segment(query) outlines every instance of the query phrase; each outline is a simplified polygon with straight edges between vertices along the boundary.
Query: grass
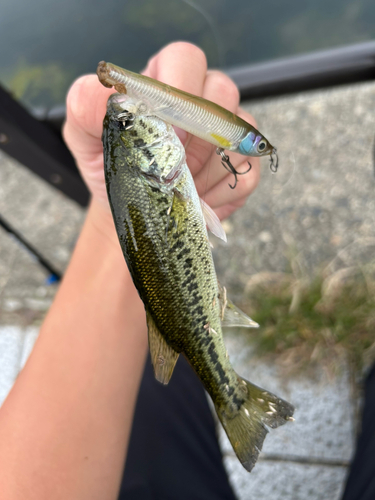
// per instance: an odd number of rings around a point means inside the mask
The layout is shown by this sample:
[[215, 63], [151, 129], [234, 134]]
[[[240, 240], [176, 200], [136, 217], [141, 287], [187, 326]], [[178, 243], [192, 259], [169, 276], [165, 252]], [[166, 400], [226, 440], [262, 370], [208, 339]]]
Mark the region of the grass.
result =
[[[294, 279], [292, 275], [285, 275], [284, 279], [277, 282], [259, 284], [248, 291], [247, 300], [243, 308], [262, 327], [249, 337], [258, 354], [278, 360], [287, 372], [310, 369], [317, 366], [323, 366], [329, 374], [333, 374], [349, 363], [356, 373], [360, 372], [375, 359], [375, 284], [362, 271], [357, 269], [349, 279], [337, 279], [337, 276], [326, 278], [319, 276], [312, 280]], [[346, 274], [341, 272], [342, 278]]]

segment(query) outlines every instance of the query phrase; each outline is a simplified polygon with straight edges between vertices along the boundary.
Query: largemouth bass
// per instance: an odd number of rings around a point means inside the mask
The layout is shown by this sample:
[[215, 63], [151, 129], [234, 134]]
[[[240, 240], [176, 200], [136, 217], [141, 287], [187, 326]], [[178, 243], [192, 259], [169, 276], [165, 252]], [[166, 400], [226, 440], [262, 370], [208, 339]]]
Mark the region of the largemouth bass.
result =
[[120, 93], [126, 94], [142, 102], [148, 111], [165, 121], [182, 129], [216, 146], [222, 158], [224, 167], [236, 176], [240, 174], [231, 164], [223, 149], [244, 155], [256, 157], [270, 155], [272, 171], [277, 171], [278, 161], [276, 149], [270, 143], [257, 129], [240, 117], [215, 103], [203, 98], [180, 90], [146, 76], [135, 73], [110, 63], [102, 61], [98, 65], [97, 74], [102, 84], [107, 87], [114, 87]]
[[269, 427], [274, 428], [291, 419], [294, 409], [289, 403], [241, 378], [232, 367], [222, 338], [222, 323], [255, 326], [254, 322], [227, 300], [224, 291], [218, 284], [206, 228], [207, 219], [210, 227], [218, 224], [209, 208], [200, 202], [192, 177], [186, 162], [184, 149], [172, 127], [156, 116], [144, 115], [139, 102], [125, 95], [115, 94], [109, 98], [103, 129], [104, 160], [107, 191], [118, 236], [129, 270], [146, 310], [150, 352], [156, 378], [164, 384], [168, 383], [180, 353], [184, 354], [199, 377], [213, 401], [218, 416], [241, 463], [249, 471], [253, 468]]

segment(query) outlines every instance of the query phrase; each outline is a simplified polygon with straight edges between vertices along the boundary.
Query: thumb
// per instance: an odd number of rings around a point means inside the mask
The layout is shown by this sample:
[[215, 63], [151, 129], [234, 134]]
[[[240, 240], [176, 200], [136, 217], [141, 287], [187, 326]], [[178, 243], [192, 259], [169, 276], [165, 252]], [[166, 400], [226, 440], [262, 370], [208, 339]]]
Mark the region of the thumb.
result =
[[80, 164], [83, 161], [91, 161], [102, 154], [101, 136], [102, 132], [102, 125], [106, 110], [106, 103], [109, 96], [113, 91], [102, 86], [95, 75], [85, 75], [76, 80], [71, 87], [67, 96], [67, 116], [63, 131], [63, 135], [66, 142], [73, 155]]

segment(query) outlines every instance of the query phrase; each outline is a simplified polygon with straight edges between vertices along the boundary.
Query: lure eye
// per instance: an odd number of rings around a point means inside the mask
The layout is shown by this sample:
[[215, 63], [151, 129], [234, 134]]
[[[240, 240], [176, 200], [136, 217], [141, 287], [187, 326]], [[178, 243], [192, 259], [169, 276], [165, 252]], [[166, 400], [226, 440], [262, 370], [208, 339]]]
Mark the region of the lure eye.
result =
[[260, 141], [257, 147], [258, 152], [260, 152], [260, 153], [264, 151], [265, 150], [267, 145], [267, 141], [263, 139], [263, 140]]

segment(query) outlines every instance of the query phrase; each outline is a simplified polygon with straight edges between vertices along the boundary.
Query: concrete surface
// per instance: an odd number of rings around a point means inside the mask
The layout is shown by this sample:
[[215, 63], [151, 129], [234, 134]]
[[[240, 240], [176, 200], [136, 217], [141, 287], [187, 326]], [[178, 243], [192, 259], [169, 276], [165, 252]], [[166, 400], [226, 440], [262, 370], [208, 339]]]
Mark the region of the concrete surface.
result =
[[[228, 245], [215, 241], [214, 255], [220, 280], [226, 286], [231, 297], [240, 302], [247, 284], [252, 276], [263, 271], [283, 271], [292, 269], [308, 276], [330, 264], [336, 269], [347, 265], [365, 263], [374, 255], [375, 239], [375, 211], [373, 149], [375, 126], [375, 84], [367, 83], [250, 103], [248, 108], [257, 119], [259, 128], [279, 150], [280, 167], [278, 175], [271, 175], [264, 160], [261, 184], [245, 206], [225, 223], [228, 234]], [[322, 377], [314, 380], [300, 376], [287, 381], [281, 377], [277, 368], [255, 358], [247, 344], [245, 332], [226, 334], [226, 340], [232, 361], [241, 375], [291, 401], [296, 407], [296, 421], [271, 432], [266, 439], [263, 452], [251, 475], [240, 466], [222, 431], [220, 437], [230, 478], [240, 500], [260, 497], [275, 500], [279, 498], [296, 500], [315, 499], [335, 500], [340, 497], [355, 438], [357, 404], [347, 373], [331, 381]], [[5, 397], [30, 351], [41, 321], [58, 287], [45, 285], [46, 273], [22, 248], [0, 229], [0, 403]], [[57, 267], [63, 270], [67, 264], [84, 217], [84, 210], [0, 152], [0, 213]]]
[[296, 376], [287, 380], [279, 374], [278, 367], [256, 359], [246, 339], [251, 332], [244, 333], [235, 332], [226, 334], [225, 341], [231, 361], [237, 372], [243, 377], [289, 401], [295, 406], [294, 422], [287, 423], [282, 427], [270, 431], [266, 438], [260, 458], [250, 475], [243, 468], [237, 459], [222, 427], [218, 426], [220, 443], [224, 454], [224, 463], [231, 479], [232, 484], [240, 500], [246, 500], [257, 497], [260, 493], [267, 498], [278, 499], [338, 499], [342, 489], [348, 465], [354, 450], [355, 434], [355, 424], [351, 392], [348, 378], [346, 373], [329, 382], [324, 375], [313, 381], [302, 375]]
[[[312, 380], [301, 374], [286, 378], [281, 373], [278, 367], [263, 360], [257, 359], [245, 337], [254, 333], [250, 332], [226, 332], [225, 341], [231, 362], [237, 372], [244, 378], [292, 403], [295, 407], [295, 422], [289, 423], [275, 430], [270, 430], [264, 444], [263, 451], [268, 456], [284, 456], [305, 459], [309, 458], [313, 461], [320, 460], [330, 462], [348, 463], [352, 455], [355, 436], [355, 430], [354, 413], [351, 408], [352, 392], [350, 388], [348, 373], [344, 373], [329, 381], [323, 372]], [[232, 452], [232, 447], [225, 437], [222, 446], [226, 453]]]
[[0, 406], [9, 392], [18, 374], [23, 367], [33, 347], [39, 331], [37, 327], [30, 326], [22, 329], [18, 326], [13, 325], [11, 326], [0, 326]]
[[375, 184], [373, 155], [375, 130], [375, 85], [370, 83], [306, 93], [249, 104], [246, 108], [256, 117], [259, 128], [278, 149], [280, 157], [280, 168], [275, 176], [269, 172], [267, 159], [262, 160], [262, 182], [244, 207], [231, 217], [228, 223], [229, 232], [227, 245], [216, 243], [220, 251], [215, 252], [218, 273], [228, 288], [240, 295], [250, 276], [261, 271], [283, 271], [290, 269], [292, 260], [298, 258], [299, 267], [310, 273], [325, 266], [344, 249], [349, 253], [360, 253], [359, 259], [367, 259], [374, 255], [375, 221]]
[[315, 500], [339, 500], [346, 472], [345, 467], [334, 467], [319, 465], [310, 465], [287, 462], [265, 462], [260, 460], [250, 475], [244, 470], [237, 467], [234, 461], [229, 461], [226, 458], [225, 463], [235, 492], [240, 500], [249, 500], [259, 498], [264, 498], [272, 500], [298, 500], [302, 499]]

